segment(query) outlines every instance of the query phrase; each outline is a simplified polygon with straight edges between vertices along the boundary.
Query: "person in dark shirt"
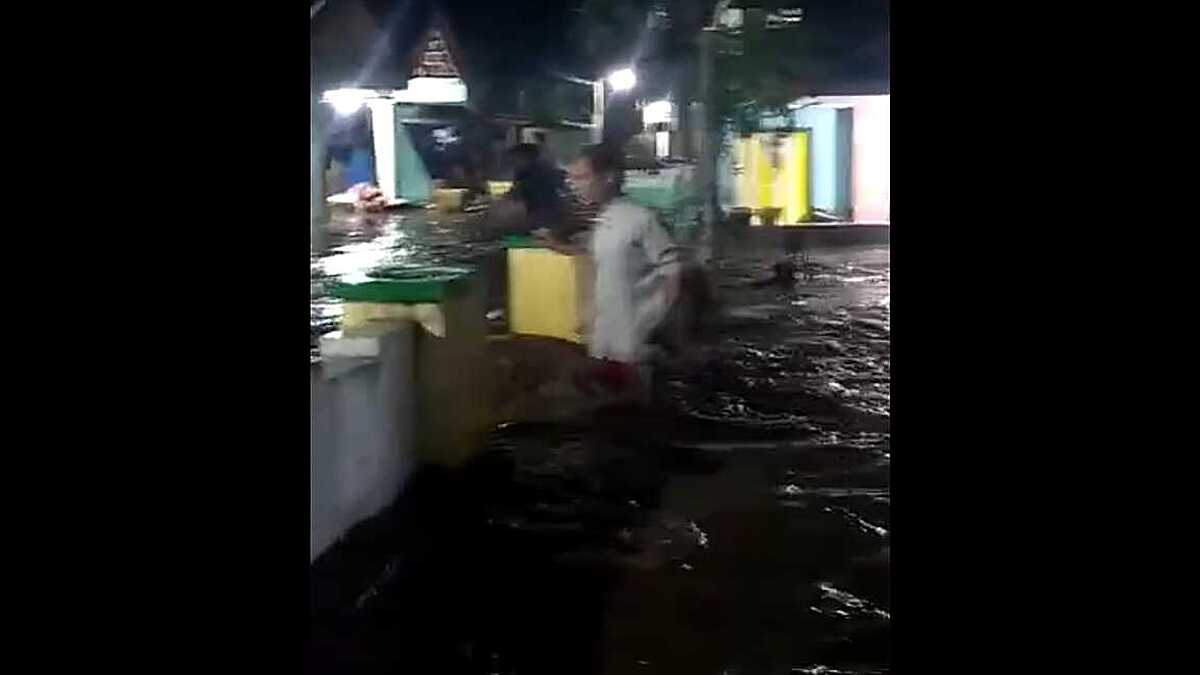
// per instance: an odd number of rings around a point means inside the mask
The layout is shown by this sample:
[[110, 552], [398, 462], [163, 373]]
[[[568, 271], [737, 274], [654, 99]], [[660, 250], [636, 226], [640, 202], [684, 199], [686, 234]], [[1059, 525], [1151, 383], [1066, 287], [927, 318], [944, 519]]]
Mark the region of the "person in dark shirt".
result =
[[542, 157], [539, 146], [526, 143], [511, 148], [508, 154], [514, 166], [513, 185], [508, 197], [524, 206], [526, 218], [531, 229], [548, 228], [555, 230], [560, 227], [569, 210], [565, 198], [566, 190], [564, 173]]

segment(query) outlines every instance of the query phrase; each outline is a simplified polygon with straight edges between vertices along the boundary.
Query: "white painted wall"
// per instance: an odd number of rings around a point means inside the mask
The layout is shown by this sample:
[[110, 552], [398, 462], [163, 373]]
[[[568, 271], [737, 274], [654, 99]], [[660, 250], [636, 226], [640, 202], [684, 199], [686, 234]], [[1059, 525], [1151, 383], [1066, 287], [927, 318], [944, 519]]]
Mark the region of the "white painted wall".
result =
[[397, 174], [396, 119], [396, 107], [394, 102], [389, 99], [371, 99], [367, 103], [371, 116], [375, 161], [376, 182], [386, 200], [391, 201], [397, 198], [398, 187]]
[[853, 177], [853, 217], [856, 222], [890, 222], [890, 96], [867, 96], [853, 108], [852, 156], [851, 164]]
[[851, 168], [853, 176], [852, 183], [853, 220], [857, 222], [890, 222], [890, 95], [873, 95], [869, 96], [823, 96], [804, 100], [810, 102], [815, 100], [819, 105], [853, 109]]
[[413, 329], [411, 324], [404, 324], [381, 338], [379, 359], [356, 361], [334, 359], [312, 369], [310, 379], [310, 562], [359, 522], [376, 514], [395, 500], [414, 467], [414, 380]]

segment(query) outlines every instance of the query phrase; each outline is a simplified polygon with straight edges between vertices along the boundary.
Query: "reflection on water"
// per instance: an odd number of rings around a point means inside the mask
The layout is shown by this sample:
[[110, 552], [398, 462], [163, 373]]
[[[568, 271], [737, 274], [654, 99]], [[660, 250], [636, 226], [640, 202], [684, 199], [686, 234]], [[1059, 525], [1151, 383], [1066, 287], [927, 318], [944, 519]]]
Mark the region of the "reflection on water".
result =
[[375, 267], [403, 265], [473, 267], [485, 276], [490, 291], [489, 308], [502, 307], [502, 300], [498, 295], [503, 290], [503, 244], [482, 226], [482, 222], [469, 220], [462, 216], [449, 216], [421, 209], [406, 209], [381, 213], [363, 214], [342, 210], [335, 211], [330, 225], [315, 232], [310, 245], [310, 345], [316, 361], [317, 337], [338, 329], [342, 313], [340, 301], [327, 295], [331, 281], [360, 282], [366, 280], [366, 273]]
[[[487, 454], [465, 475], [414, 483], [406, 503], [374, 527], [383, 528], [323, 560], [314, 618], [315, 660], [339, 672], [402, 669], [427, 660], [444, 672], [501, 673], [884, 673], [890, 663], [890, 267], [887, 247], [812, 251], [792, 282], [756, 284], [773, 269], [773, 254], [746, 252], [717, 260], [715, 278], [726, 311], [701, 365], [664, 372], [664, 403], [653, 412], [610, 412], [589, 421], [508, 425], [493, 432]], [[489, 265], [501, 248], [421, 218], [388, 218], [369, 236], [355, 230], [333, 236], [326, 251], [314, 258], [314, 287], [330, 275], [353, 273], [347, 260]], [[335, 322], [335, 311], [322, 309], [322, 321]], [[324, 305], [314, 293], [314, 319]]]

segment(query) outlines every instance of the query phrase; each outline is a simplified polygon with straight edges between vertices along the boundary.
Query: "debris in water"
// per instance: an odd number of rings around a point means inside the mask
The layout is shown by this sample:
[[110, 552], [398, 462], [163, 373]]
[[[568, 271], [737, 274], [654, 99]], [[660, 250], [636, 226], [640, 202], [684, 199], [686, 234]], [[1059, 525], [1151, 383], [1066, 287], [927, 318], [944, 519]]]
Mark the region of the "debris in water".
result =
[[395, 575], [399, 568], [398, 561], [394, 558], [389, 560], [379, 577], [355, 600], [355, 607], [361, 611], [369, 601], [379, 595], [379, 589], [385, 586]]
[[881, 537], [888, 537], [888, 530], [880, 526], [872, 524], [848, 509], [834, 506], [835, 507], [825, 507], [825, 512], [839, 512], [845, 516], [857, 525], [864, 531], [875, 534]]
[[870, 670], [845, 670], [831, 669], [823, 665], [818, 664], [813, 666], [805, 667], [795, 667], [789, 672], [807, 675], [883, 675], [884, 671], [872, 669]]
[[884, 488], [828, 487], [802, 488], [793, 484], [787, 484], [779, 488], [778, 492], [782, 495], [789, 496], [807, 495], [831, 498], [848, 498], [857, 497], [888, 498], [891, 490]]
[[[890, 614], [883, 610], [876, 608], [872, 604], [845, 591], [839, 589], [826, 582], [821, 582], [817, 585], [825, 598], [835, 601], [846, 607], [862, 613], [871, 614], [890, 621]], [[843, 610], [833, 610], [837, 615], [850, 616]]]

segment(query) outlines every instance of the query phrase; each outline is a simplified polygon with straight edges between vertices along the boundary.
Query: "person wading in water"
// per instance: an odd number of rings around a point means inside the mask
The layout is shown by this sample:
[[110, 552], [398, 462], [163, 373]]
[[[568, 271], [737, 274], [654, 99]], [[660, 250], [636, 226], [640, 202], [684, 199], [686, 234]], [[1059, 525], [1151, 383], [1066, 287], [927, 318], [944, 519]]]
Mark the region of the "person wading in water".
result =
[[652, 351], [651, 339], [667, 317], [679, 294], [682, 267], [677, 247], [651, 211], [622, 196], [623, 158], [618, 148], [602, 145], [585, 147], [581, 157], [569, 166], [568, 181], [581, 202], [595, 212], [594, 223], [582, 246], [563, 244], [561, 240], [551, 240], [553, 247], [565, 253], [587, 253], [594, 271], [592, 313], [588, 338], [588, 353], [593, 361], [582, 379], [582, 384], [599, 383], [611, 391], [632, 394], [645, 391], [649, 382], [648, 362]]

